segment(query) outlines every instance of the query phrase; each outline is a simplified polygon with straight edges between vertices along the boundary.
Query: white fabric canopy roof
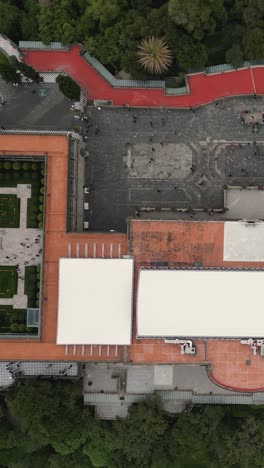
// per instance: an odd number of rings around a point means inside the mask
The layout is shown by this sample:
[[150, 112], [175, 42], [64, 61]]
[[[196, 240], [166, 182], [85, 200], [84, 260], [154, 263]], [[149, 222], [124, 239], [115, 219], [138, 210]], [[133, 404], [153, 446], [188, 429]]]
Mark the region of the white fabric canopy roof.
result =
[[57, 333], [57, 344], [94, 344], [125, 345], [130, 344], [131, 338], [133, 271], [133, 259], [90, 259], [62, 258], [59, 263], [59, 291]]
[[140, 270], [137, 303], [137, 336], [146, 337], [257, 337], [264, 337], [263, 289], [264, 285], [264, 271], [188, 270]]

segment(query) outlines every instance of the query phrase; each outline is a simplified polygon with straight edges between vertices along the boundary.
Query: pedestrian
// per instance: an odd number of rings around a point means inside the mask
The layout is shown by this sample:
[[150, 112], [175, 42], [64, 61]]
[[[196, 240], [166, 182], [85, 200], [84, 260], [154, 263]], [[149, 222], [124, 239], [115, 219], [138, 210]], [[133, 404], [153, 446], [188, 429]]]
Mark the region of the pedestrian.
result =
[[161, 124], [164, 125], [165, 123], [164, 118], [161, 119]]
[[150, 127], [153, 127], [153, 124], [151, 120], [150, 123]]

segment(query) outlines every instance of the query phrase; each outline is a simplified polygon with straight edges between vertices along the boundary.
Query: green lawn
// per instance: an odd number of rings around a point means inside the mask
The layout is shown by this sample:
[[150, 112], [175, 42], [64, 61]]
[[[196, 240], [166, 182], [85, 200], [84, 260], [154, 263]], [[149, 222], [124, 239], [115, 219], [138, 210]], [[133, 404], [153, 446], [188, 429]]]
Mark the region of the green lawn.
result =
[[19, 228], [20, 206], [20, 199], [18, 199], [16, 195], [12, 194], [6, 194], [8, 195], [0, 194], [0, 227], [5, 228]]
[[11, 298], [16, 294], [17, 290], [17, 276], [16, 267], [14, 266], [0, 266], [0, 298]]

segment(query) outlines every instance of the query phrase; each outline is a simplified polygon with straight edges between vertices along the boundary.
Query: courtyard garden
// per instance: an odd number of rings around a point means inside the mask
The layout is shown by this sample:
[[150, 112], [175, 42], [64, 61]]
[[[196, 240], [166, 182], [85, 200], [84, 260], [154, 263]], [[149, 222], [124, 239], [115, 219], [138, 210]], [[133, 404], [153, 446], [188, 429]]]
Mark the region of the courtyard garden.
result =
[[[27, 309], [15, 309], [12, 305], [4, 304], [0, 304], [0, 334], [36, 334], [37, 330], [33, 328], [27, 326]], [[17, 266], [0, 266], [0, 298], [3, 299], [8, 298], [12, 298], [17, 292]]]
[[[2, 247], [1, 254], [3, 262], [0, 268], [0, 335], [15, 335], [20, 334], [37, 335], [39, 329], [32, 327], [27, 327], [27, 308], [39, 308], [41, 269], [40, 265], [33, 265], [41, 261], [41, 235], [38, 231], [25, 233], [25, 228], [36, 229], [43, 229], [45, 189], [45, 161], [41, 159], [36, 160], [26, 156], [22, 159], [13, 158], [7, 156], [0, 159], [0, 187], [2, 188], [0, 196], [0, 228], [6, 228], [0, 237], [0, 242]], [[27, 210], [21, 213], [23, 205], [22, 199], [24, 191], [31, 191], [31, 198], [27, 198]], [[22, 296], [21, 309], [18, 308], [17, 297], [15, 302], [9, 300], [18, 293], [18, 302]], [[23, 294], [27, 295], [27, 301], [23, 300]], [[24, 288], [21, 292], [21, 280]], [[15, 227], [18, 231], [9, 230]], [[5, 193], [9, 188], [11, 193]], [[17, 188], [21, 184], [25, 186]]]
[[17, 290], [17, 275], [16, 266], [0, 266], [0, 298], [11, 298], [16, 294]]
[[27, 309], [15, 309], [10, 305], [0, 305], [0, 334], [30, 334], [35, 334], [35, 329], [27, 326]]
[[[21, 161], [16, 159], [6, 159], [0, 161], [0, 187], [15, 187], [19, 184], [27, 184], [31, 185], [31, 198], [28, 199], [27, 212], [27, 228], [43, 228], [44, 203], [45, 169], [45, 161], [34, 161], [31, 159]], [[19, 227], [19, 201], [16, 196], [5, 195], [0, 197], [0, 227]], [[1, 209], [1, 199], [2, 200], [3, 209]], [[13, 223], [13, 225], [6, 225], [9, 223]]]
[[15, 195], [11, 194], [0, 194], [0, 227], [7, 228], [19, 228], [20, 206], [20, 202], [19, 198]]

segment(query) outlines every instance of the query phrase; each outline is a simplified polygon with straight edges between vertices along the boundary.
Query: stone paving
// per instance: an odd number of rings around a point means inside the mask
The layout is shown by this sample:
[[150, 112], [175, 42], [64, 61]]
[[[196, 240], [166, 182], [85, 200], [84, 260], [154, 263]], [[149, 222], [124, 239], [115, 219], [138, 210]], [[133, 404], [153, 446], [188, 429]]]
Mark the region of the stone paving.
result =
[[55, 378], [68, 377], [76, 378], [79, 372], [79, 368], [77, 363], [67, 362], [36, 362], [32, 361], [27, 362], [13, 361], [2, 361], [0, 364], [0, 387], [6, 387], [10, 385], [14, 382], [17, 377], [36, 377], [40, 375], [46, 377], [51, 377]]
[[42, 230], [38, 229], [27, 229], [26, 225], [27, 221], [27, 199], [31, 197], [31, 185], [19, 184], [15, 187], [4, 187], [0, 188], [0, 194], [16, 194], [19, 199], [20, 197], [20, 228], [0, 228], [0, 265], [5, 266], [17, 266], [18, 271], [17, 294], [12, 297], [14, 298], [0, 298], [0, 304], [5, 305], [13, 305], [14, 308], [27, 308], [28, 297], [24, 293], [24, 286], [25, 266], [37, 265], [41, 264], [42, 259], [43, 237]]
[[18, 129], [23, 130], [27, 129], [64, 130], [72, 130], [76, 123], [74, 117], [74, 113], [70, 110], [72, 102], [65, 98], [59, 90], [57, 85], [46, 83], [38, 85], [32, 84], [22, 84], [18, 87], [14, 87], [0, 79], [0, 96], [6, 103], [4, 106], [0, 105], [0, 127], [7, 129]]
[[89, 225], [92, 230], [108, 230], [112, 229], [125, 231], [128, 216], [134, 216], [140, 207], [161, 208], [224, 208], [224, 185], [264, 185], [264, 127], [256, 135], [250, 126], [242, 125], [240, 114], [245, 109], [260, 112], [264, 110], [264, 98], [240, 97], [230, 98], [193, 110], [158, 108], [131, 108], [130, 110], [122, 108], [89, 108], [87, 112], [88, 123], [81, 123], [84, 129], [86, 148], [89, 154], [85, 161], [85, 184], [90, 187], [89, 196]]

